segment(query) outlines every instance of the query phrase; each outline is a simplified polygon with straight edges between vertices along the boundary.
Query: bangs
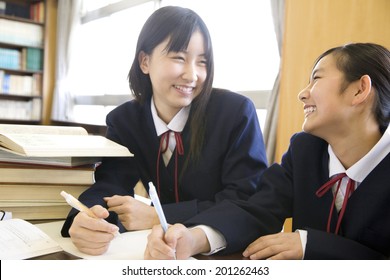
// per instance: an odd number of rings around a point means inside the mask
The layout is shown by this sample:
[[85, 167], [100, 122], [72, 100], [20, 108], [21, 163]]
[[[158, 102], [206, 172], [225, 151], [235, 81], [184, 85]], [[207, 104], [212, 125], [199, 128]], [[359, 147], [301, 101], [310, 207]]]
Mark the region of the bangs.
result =
[[165, 49], [168, 52], [178, 52], [185, 51], [187, 48], [193, 34], [197, 31], [201, 33], [204, 39], [204, 44], [205, 56], [208, 60], [211, 57], [212, 49], [208, 35], [202, 28], [200, 24], [196, 21], [195, 23], [191, 21], [187, 19], [175, 26], [175, 28], [171, 31], [169, 36], [169, 40]]

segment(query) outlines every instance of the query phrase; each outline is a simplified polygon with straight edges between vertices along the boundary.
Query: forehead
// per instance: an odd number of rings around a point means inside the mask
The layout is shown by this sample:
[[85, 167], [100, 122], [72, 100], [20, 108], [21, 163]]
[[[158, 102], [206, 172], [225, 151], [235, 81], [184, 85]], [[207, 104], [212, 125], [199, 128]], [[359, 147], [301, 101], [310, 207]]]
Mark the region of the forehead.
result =
[[336, 60], [334, 56], [331, 54], [328, 55], [322, 58], [318, 61], [313, 69], [312, 73], [316, 73], [319, 72], [336, 70], [339, 71], [337, 68], [336, 64]]

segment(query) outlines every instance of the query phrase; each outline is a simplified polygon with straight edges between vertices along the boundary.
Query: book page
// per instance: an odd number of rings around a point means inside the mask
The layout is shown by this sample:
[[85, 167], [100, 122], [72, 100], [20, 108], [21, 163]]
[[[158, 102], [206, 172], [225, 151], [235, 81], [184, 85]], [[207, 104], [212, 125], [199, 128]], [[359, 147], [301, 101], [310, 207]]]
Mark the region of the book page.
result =
[[63, 238], [60, 233], [64, 221], [56, 221], [56, 222], [37, 224], [39, 228], [53, 238], [63, 249], [65, 251], [73, 255], [84, 259], [99, 260], [142, 260], [147, 242], [147, 237], [151, 230], [147, 230], [133, 231], [120, 234], [113, 239], [107, 252], [101, 255], [94, 256], [83, 253], [78, 250], [72, 242], [70, 238]]
[[[147, 230], [131, 231], [123, 233], [117, 236], [112, 240], [108, 251], [101, 255], [96, 256], [90, 255], [80, 252], [72, 242], [70, 238], [63, 238], [60, 233], [64, 221], [57, 221], [55, 222], [38, 224], [37, 226], [43, 231], [45, 232], [59, 244], [63, 249], [65, 251], [80, 258], [92, 260], [144, 260], [144, 253], [147, 243], [147, 238], [151, 230]], [[196, 260], [192, 256], [190, 260]]]
[[0, 259], [25, 259], [46, 254], [57, 252], [62, 250], [58, 243], [56, 242], [36, 226], [26, 221], [19, 219], [10, 219], [0, 222]]
[[0, 124], [0, 134], [9, 134], [7, 133], [16, 134], [39, 134], [62, 135], [88, 135], [88, 131], [81, 127], [62, 126], [30, 125], [24, 125], [4, 124]]

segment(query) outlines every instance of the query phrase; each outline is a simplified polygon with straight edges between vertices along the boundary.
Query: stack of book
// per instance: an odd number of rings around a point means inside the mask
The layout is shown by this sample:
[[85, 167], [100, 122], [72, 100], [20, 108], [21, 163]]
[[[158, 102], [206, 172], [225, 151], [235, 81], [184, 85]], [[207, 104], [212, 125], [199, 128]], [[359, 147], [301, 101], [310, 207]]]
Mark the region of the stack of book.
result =
[[27, 220], [64, 219], [71, 209], [60, 194], [62, 190], [77, 197], [94, 183], [94, 172], [102, 157], [128, 157], [132, 155], [127, 148], [107, 139], [103, 136], [89, 135], [85, 129], [78, 127], [44, 126], [0, 124], [0, 209], [12, 213], [13, 218], [19, 218]]

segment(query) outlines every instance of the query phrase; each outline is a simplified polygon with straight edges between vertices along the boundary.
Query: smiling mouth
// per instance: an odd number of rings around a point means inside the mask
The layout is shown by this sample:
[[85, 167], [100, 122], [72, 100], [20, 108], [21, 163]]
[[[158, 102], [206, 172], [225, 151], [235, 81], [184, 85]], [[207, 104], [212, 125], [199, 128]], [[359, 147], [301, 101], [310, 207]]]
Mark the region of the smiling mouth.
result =
[[310, 114], [316, 111], [318, 109], [314, 106], [308, 106], [304, 108], [304, 113], [306, 118], [309, 114]]
[[194, 87], [182, 86], [178, 86], [176, 85], [173, 87], [183, 93], [188, 94], [192, 94], [195, 88]]

